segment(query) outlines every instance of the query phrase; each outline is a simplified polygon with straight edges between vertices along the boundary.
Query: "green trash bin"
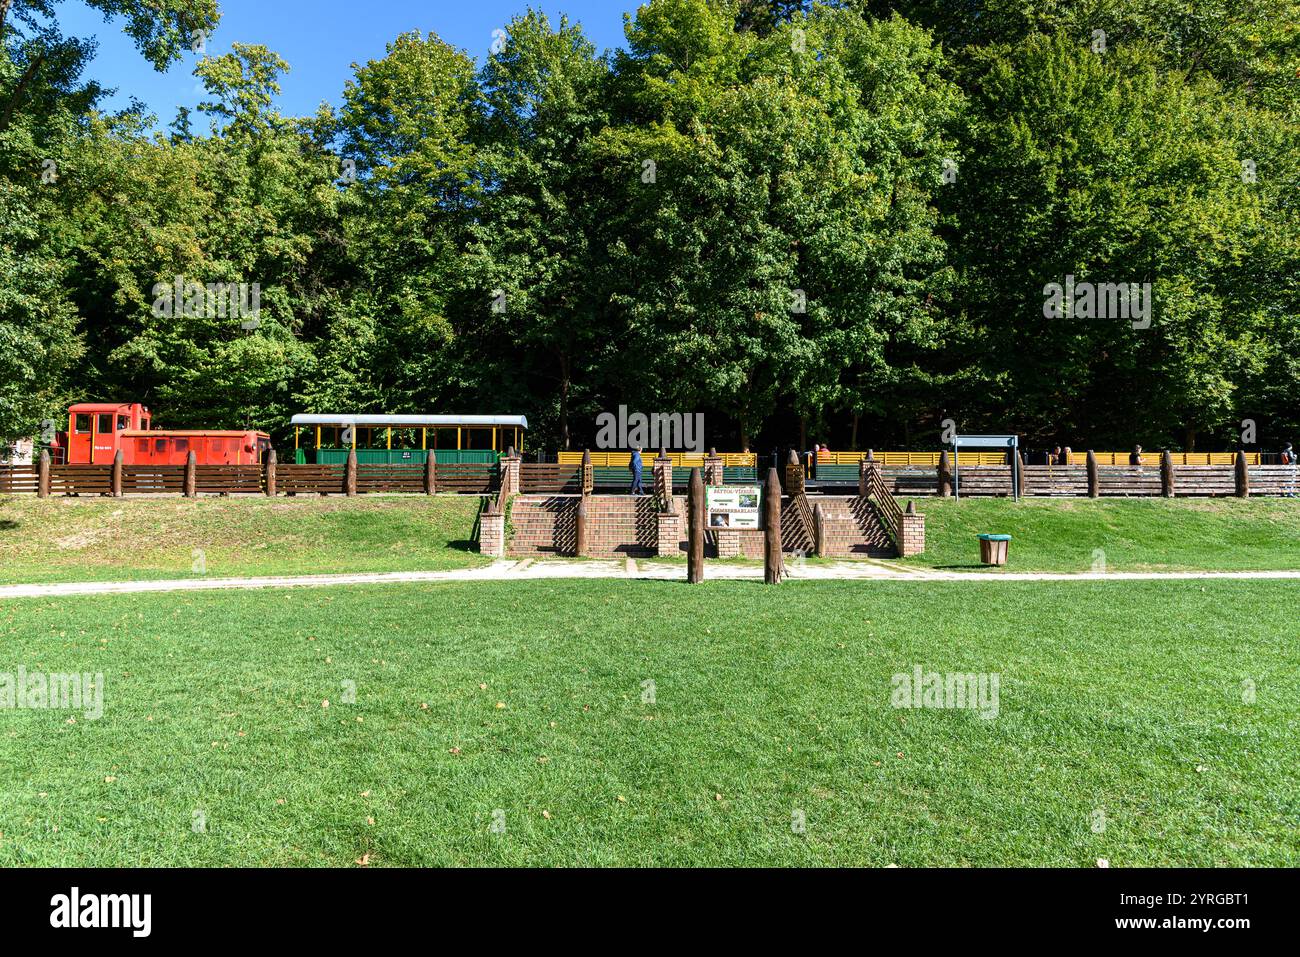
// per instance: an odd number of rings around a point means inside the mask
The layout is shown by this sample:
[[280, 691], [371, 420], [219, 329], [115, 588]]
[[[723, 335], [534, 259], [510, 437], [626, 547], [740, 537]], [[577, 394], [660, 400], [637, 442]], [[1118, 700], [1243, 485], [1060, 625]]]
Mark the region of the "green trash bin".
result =
[[1002, 566], [1007, 563], [1009, 544], [1012, 536], [1008, 534], [985, 534], [978, 535], [980, 542], [981, 562], [986, 565]]

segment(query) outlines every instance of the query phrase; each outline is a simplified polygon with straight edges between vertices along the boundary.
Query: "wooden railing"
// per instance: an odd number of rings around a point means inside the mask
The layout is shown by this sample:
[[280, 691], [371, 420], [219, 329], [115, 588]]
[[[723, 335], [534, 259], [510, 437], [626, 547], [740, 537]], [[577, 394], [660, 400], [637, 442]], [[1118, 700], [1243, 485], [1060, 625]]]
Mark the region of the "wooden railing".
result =
[[902, 555], [902, 544], [900, 540], [903, 511], [882, 479], [878, 467], [870, 464], [866, 470], [866, 496], [876, 510], [877, 516], [898, 552]]
[[529, 463], [525, 462], [520, 464], [521, 490], [526, 493], [578, 494], [582, 492], [583, 469], [580, 460], [578, 464]]

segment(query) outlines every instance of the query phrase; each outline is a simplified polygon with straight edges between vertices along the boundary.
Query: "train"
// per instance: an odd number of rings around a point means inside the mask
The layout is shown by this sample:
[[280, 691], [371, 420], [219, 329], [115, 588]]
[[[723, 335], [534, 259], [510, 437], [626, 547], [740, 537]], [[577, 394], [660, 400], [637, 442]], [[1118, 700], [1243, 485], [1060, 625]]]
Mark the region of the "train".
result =
[[143, 465], [185, 465], [190, 452], [194, 452], [198, 465], [239, 465], [260, 463], [272, 444], [269, 434], [254, 430], [173, 430], [151, 429], [152, 417], [148, 408], [141, 403], [78, 403], [69, 407], [67, 430], [56, 432], [49, 444], [52, 460], [68, 464], [110, 464], [120, 450], [124, 464]]
[[[431, 456], [440, 464], [494, 462], [511, 447], [522, 453], [528, 423], [523, 415], [429, 415], [301, 414], [293, 416], [294, 462], [337, 465], [353, 453], [364, 463], [421, 464]], [[240, 465], [261, 463], [271, 447], [270, 434], [255, 430], [154, 430], [150, 410], [141, 403], [85, 403], [72, 404], [67, 411], [67, 430], [55, 433], [48, 445], [53, 462], [65, 464], [110, 464], [120, 450], [124, 465], [184, 465], [192, 451], [198, 465]]]

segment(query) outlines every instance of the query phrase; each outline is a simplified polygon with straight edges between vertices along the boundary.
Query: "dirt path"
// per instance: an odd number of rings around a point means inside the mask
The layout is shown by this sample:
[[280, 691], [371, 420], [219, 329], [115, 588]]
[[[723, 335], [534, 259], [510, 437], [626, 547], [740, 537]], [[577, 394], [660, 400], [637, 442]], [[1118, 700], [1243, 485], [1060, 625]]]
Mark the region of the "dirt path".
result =
[[[0, 585], [0, 600], [14, 598], [295, 587], [325, 587], [395, 583], [420, 583], [567, 579], [684, 580], [685, 564], [647, 560], [534, 561], [505, 559], [482, 568], [443, 571], [232, 578], [195, 578], [166, 580]], [[850, 561], [814, 564], [791, 561], [786, 574], [790, 582], [831, 580], [982, 583], [1016, 581], [1164, 581], [1208, 579], [1253, 580], [1300, 579], [1300, 571], [1048, 573], [1014, 572], [1001, 573], [938, 571], [878, 562]], [[705, 580], [761, 580], [764, 574], [761, 564], [707, 563]]]

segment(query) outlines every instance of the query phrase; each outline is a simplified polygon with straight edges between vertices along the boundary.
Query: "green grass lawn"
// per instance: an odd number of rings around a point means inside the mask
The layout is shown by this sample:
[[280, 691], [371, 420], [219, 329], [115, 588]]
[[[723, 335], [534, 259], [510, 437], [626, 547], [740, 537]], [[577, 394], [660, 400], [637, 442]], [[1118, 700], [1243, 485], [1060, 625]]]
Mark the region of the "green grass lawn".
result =
[[926, 514], [926, 552], [907, 562], [928, 567], [966, 568], [979, 566], [978, 533], [1012, 533], [1007, 571], [1089, 571], [1101, 560], [1108, 571], [1211, 570], [1275, 570], [1300, 568], [1300, 499], [1199, 499], [1151, 500], [1023, 499], [1018, 504], [1008, 499], [960, 499], [915, 499], [917, 510]]
[[482, 564], [473, 536], [480, 499], [470, 496], [367, 496], [350, 500], [341, 497], [152, 499], [60, 498], [46, 500], [0, 496], [0, 583], [96, 580], [129, 580], [183, 577], [433, 570]]
[[[704, 583], [557, 581], [14, 600], [0, 605], [0, 669], [103, 672], [106, 711], [98, 721], [60, 711], [0, 710], [0, 865], [557, 865], [1067, 865], [1295, 865], [1300, 859], [1300, 684], [1294, 624], [1294, 582], [872, 583]], [[964, 710], [891, 708], [891, 676], [924, 670], [999, 674], [999, 715], [990, 721]], [[491, 833], [495, 810], [504, 812], [504, 833]], [[1105, 812], [1105, 831], [1093, 833], [1094, 811]], [[795, 811], [804, 812], [805, 833], [791, 829]], [[642, 701], [645, 681], [654, 681], [654, 703]]]

